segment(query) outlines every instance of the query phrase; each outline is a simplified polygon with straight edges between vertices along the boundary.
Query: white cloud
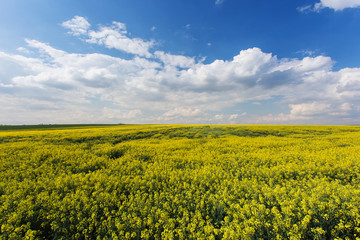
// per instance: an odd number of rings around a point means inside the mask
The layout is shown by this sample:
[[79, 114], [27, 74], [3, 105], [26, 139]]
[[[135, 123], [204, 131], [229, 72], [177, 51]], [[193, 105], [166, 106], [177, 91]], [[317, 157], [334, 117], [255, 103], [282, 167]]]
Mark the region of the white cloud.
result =
[[[131, 59], [125, 59], [104, 54], [85, 54], [69, 53], [53, 47], [49, 44], [26, 38], [27, 48], [38, 52], [37, 57], [30, 57], [26, 55], [17, 55], [0, 52], [0, 93], [2, 104], [0, 108], [0, 123], [11, 123], [23, 119], [23, 123], [50, 122], [68, 122], [116, 122], [148, 123], [152, 122], [193, 123], [246, 123], [269, 123], [273, 122], [292, 123], [300, 123], [304, 121], [311, 123], [325, 122], [334, 123], [341, 122], [346, 115], [347, 123], [351, 123], [350, 118], [358, 119], [360, 115], [359, 103], [360, 87], [360, 68], [345, 68], [334, 72], [332, 58], [324, 56], [311, 56], [300, 59], [281, 59], [270, 53], [266, 53], [257, 47], [242, 50], [230, 60], [217, 59], [208, 64], [191, 57], [166, 53], [157, 49], [152, 53], [148, 47], [143, 54], [137, 54]], [[111, 27], [99, 28], [97, 39], [104, 39], [108, 36], [118, 34], [128, 39], [125, 24], [114, 23]], [[259, 116], [250, 110], [240, 114], [238, 109], [233, 109], [240, 103], [256, 104], [252, 108], [261, 108], [267, 104], [267, 113], [272, 111], [276, 113]], [[90, 38], [92, 30], [87, 29], [85, 36]], [[279, 114], [278, 105], [284, 110]], [[275, 99], [281, 99], [274, 103], [269, 103]], [[235, 114], [226, 114], [230, 110]], [[146, 51], [151, 58], [146, 58]], [[103, 32], [110, 31], [108, 35]]]
[[73, 19], [63, 22], [61, 25], [66, 28], [71, 30], [70, 33], [76, 36], [83, 35], [81, 34], [86, 34], [91, 25], [90, 24], [84, 17], [79, 16], [75, 16]]
[[201, 110], [197, 108], [195, 109], [191, 108], [179, 107], [180, 108], [176, 108], [165, 113], [164, 116], [169, 117], [175, 116], [186, 117], [191, 117], [200, 116], [204, 114]]
[[154, 41], [145, 41], [139, 38], [130, 38], [124, 23], [113, 21], [110, 26], [103, 26], [96, 30], [90, 30], [90, 25], [85, 18], [77, 16], [72, 19], [68, 21], [63, 22], [62, 26], [71, 30], [71, 33], [77, 36], [81, 35], [86, 37], [85, 41], [89, 42], [94, 44], [103, 45], [108, 48], [112, 48], [140, 56], [151, 57], [149, 50], [154, 45]]
[[311, 102], [313, 103], [292, 104], [289, 105], [291, 109], [290, 114], [296, 116], [302, 116], [320, 114], [326, 112], [330, 109], [331, 105], [331, 104], [315, 102]]
[[[289, 108], [291, 109], [289, 114], [281, 113], [277, 115], [269, 114], [265, 116], [262, 116], [256, 119], [252, 119], [257, 123], [275, 123], [280, 122], [284, 123], [299, 124], [310, 123], [314, 124], [314, 120], [316, 124], [342, 124], [345, 122], [341, 122], [346, 118], [347, 123], [352, 122], [346, 116], [352, 115], [348, 112], [353, 109], [351, 104], [346, 102], [341, 104], [339, 102], [330, 100], [329, 103], [316, 102], [295, 104], [289, 104]], [[339, 116], [340, 118], [336, 119], [331, 116]]]
[[209, 118], [210, 122], [214, 124], [238, 124], [243, 122], [244, 118], [247, 114], [248, 113], [244, 112], [240, 114], [216, 114], [211, 118]]
[[315, 4], [315, 9], [327, 8], [331, 8], [335, 10], [335, 11], [342, 10], [346, 8], [355, 8], [360, 7], [360, 0], [321, 0], [319, 3]]
[[138, 118], [142, 116], [142, 111], [138, 109], [136, 109], [128, 111], [122, 111], [122, 110], [105, 107], [104, 107], [102, 111], [103, 116], [106, 118], [110, 120], [115, 120], [120, 121], [125, 120], [134, 119]]
[[[12, 97], [24, 99], [28, 98], [42, 102], [42, 106], [66, 108], [79, 104], [90, 107], [94, 101], [114, 104], [127, 111], [113, 109], [97, 110], [105, 121], [121, 121], [121, 118], [131, 121], [141, 112], [143, 121], [149, 120], [161, 121], [210, 121], [207, 111], [218, 111], [213, 117], [214, 121], [222, 121], [228, 123], [251, 118], [251, 114], [239, 114], [225, 115], [220, 112], [225, 108], [231, 108], [234, 104], [248, 101], [255, 103], [260, 100], [266, 101], [274, 96], [282, 96], [284, 104], [290, 107], [289, 114], [284, 113], [277, 116], [267, 116], [259, 119], [265, 121], [285, 121], [311, 119], [323, 114], [335, 116], [347, 113], [350, 117], [357, 109], [348, 107], [354, 105], [360, 90], [360, 69], [348, 68], [332, 73], [332, 59], [322, 56], [299, 59], [279, 59], [271, 54], [262, 52], [259, 48], [244, 49], [230, 61], [216, 60], [209, 64], [195, 62], [194, 58], [157, 51], [153, 55], [157, 58], [152, 60], [139, 57], [127, 60], [102, 54], [80, 54], [68, 53], [54, 48], [47, 44], [33, 40], [26, 40], [28, 46], [36, 49], [43, 54], [36, 58], [0, 53], [1, 68], [8, 74], [2, 78], [0, 90]], [[143, 115], [144, 110], [157, 112], [158, 117]], [[164, 64], [159, 63], [156, 59], [160, 59]]]
[[299, 7], [296, 9], [300, 12], [304, 13], [313, 12], [314, 10], [314, 9], [313, 5], [307, 5], [305, 6]]
[[225, 1], [223, 0], [216, 0], [215, 3], [215, 5], [219, 5], [223, 3]]
[[154, 45], [154, 41], [145, 41], [139, 38], [128, 38], [125, 24], [117, 22], [113, 22], [112, 26], [106, 27], [102, 27], [97, 31], [89, 31], [88, 36], [87, 42], [106, 46], [108, 48], [114, 48], [128, 53], [135, 54], [140, 56], [151, 57], [151, 55], [148, 50]]
[[20, 53], [30, 54], [31, 53], [28, 49], [23, 47], [19, 47], [18, 49], [17, 47], [17, 51], [22, 52]]
[[226, 117], [222, 114], [217, 114], [214, 116], [214, 120], [221, 121]]
[[357, 98], [360, 94], [360, 68], [345, 68], [336, 73], [336, 77], [338, 78], [338, 82], [336, 86], [336, 90], [339, 94], [342, 97], [348, 99], [353, 99]]
[[281, 113], [277, 115], [269, 114], [265, 116], [261, 116], [248, 122], [249, 123], [259, 123], [272, 124], [283, 123], [281, 124], [288, 123], [295, 124], [304, 123], [304, 121], [307, 121], [312, 119], [311, 117], [307, 116], [300, 116], [288, 114]]
[[304, 56], [308, 56], [310, 57], [315, 55], [319, 50], [315, 50], [303, 49], [305, 50], [301, 50], [296, 53], [298, 53]]
[[35, 40], [25, 39], [25, 41], [28, 45], [30, 47], [38, 49], [39, 51], [48, 55], [54, 59], [59, 59], [65, 55], [66, 53], [66, 52], [56, 49], [47, 44], [40, 42]]
[[158, 116], [155, 116], [151, 119], [156, 123], [195, 123], [207, 123], [209, 120], [208, 116], [209, 114], [203, 111], [198, 108], [190, 107], [181, 107], [181, 106], [170, 110]]
[[231, 116], [230, 114], [229, 120], [234, 120], [238, 118], [239, 116], [239, 114], [232, 114]]
[[352, 110], [352, 104], [351, 104], [347, 102], [346, 102], [342, 104], [341, 105], [340, 109], [344, 111], [348, 111]]
[[189, 68], [195, 65], [195, 61], [194, 57], [188, 57], [180, 55], [175, 55], [167, 53], [165, 53], [161, 51], [157, 51], [153, 54], [158, 58], [166, 65], [183, 68]]
[[301, 12], [317, 11], [317, 12], [321, 10], [321, 9], [328, 8], [332, 9], [336, 11], [341, 11], [347, 8], [356, 8], [360, 7], [360, 0], [320, 0], [320, 2], [318, 2], [313, 5], [308, 5], [303, 7], [299, 7], [298, 10]]

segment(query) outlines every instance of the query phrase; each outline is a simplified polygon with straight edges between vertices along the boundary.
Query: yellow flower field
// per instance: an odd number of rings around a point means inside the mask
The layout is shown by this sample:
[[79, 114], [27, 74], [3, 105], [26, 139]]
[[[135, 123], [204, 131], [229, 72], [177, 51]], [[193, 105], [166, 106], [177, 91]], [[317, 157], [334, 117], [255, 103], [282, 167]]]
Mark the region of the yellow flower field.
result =
[[272, 126], [136, 125], [103, 126], [99, 125], [18, 129], [9, 127], [0, 129], [0, 239], [310, 239], [360, 239], [360, 126]]

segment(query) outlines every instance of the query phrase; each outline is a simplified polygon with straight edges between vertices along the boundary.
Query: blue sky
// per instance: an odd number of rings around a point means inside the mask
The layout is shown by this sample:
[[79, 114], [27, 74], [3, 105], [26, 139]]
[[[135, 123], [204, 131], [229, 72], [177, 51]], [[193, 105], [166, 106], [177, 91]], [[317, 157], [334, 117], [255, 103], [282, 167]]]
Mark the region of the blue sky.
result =
[[86, 1], [11, 0], [2, 2], [0, 12], [0, 124], [81, 123], [185, 123], [224, 124], [358, 124], [360, 120], [360, 0], [176, 0]]

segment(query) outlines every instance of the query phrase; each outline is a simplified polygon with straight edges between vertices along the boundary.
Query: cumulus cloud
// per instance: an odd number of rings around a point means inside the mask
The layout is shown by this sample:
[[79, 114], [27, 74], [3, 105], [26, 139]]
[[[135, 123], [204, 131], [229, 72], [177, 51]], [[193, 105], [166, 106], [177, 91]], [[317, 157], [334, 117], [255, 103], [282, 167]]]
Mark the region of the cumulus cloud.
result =
[[313, 5], [309, 5], [301, 7], [298, 8], [298, 10], [302, 12], [315, 11], [320, 11], [321, 9], [328, 8], [332, 9], [336, 11], [341, 11], [347, 8], [356, 8], [360, 7], [360, 0], [320, 0], [320, 2], [316, 3]]
[[[360, 117], [359, 101], [360, 89], [360, 68], [345, 68], [334, 72], [332, 58], [325, 56], [310, 56], [299, 59], [279, 58], [271, 53], [266, 53], [257, 47], [242, 50], [230, 60], [218, 59], [206, 64], [192, 57], [181, 55], [176, 55], [159, 50], [152, 52], [150, 48], [145, 48], [146, 52], [135, 54], [130, 60], [103, 54], [86, 54], [70, 53], [53, 47], [49, 44], [26, 38], [22, 51], [25, 55], [0, 52], [0, 93], [2, 104], [0, 108], [0, 123], [13, 123], [11, 119], [23, 119], [23, 123], [33, 123], [41, 120], [49, 123], [60, 122], [109, 122], [150, 123], [167, 122], [180, 123], [302, 123], [306, 121], [310, 123], [340, 123], [346, 118], [348, 123]], [[239, 104], [248, 103], [257, 108], [275, 99], [281, 99], [275, 104], [282, 106], [282, 111], [263, 116], [247, 110], [238, 109]], [[92, 35], [95, 39], [102, 39], [103, 35], [93, 36], [89, 27], [78, 28], [74, 26], [71, 31], [88, 36], [89, 43]], [[124, 24], [113, 23], [109, 30], [126, 37], [127, 31]], [[34, 57], [27, 56], [26, 52], [31, 50], [39, 53]], [[268, 111], [275, 110], [274, 104]], [[75, 20], [67, 26], [75, 25]]]
[[179, 72], [179, 81], [174, 82], [170, 85], [174, 88], [181, 88], [196, 92], [221, 92], [233, 90], [238, 88], [244, 91], [255, 87], [266, 89], [292, 85], [298, 85], [306, 81], [310, 81], [313, 74], [331, 69], [333, 63], [329, 57], [318, 56], [313, 58], [307, 57], [301, 60], [295, 59], [284, 59], [280, 60], [271, 54], [262, 52], [259, 48], [249, 48], [251, 49], [243, 50], [230, 61], [216, 60], [209, 64], [197, 64], [185, 71]]
[[360, 68], [345, 68], [336, 73], [336, 77], [340, 80], [339, 81], [337, 85], [336, 90], [340, 95], [341, 97], [346, 98], [353, 99], [360, 95], [360, 84], [359, 86], [360, 81]]
[[327, 8], [331, 8], [335, 10], [335, 11], [342, 10], [346, 8], [356, 8], [360, 7], [360, 1], [358, 0], [321, 0], [319, 3], [315, 4], [315, 9]]
[[75, 16], [73, 19], [66, 21], [61, 24], [62, 26], [70, 30], [69, 34], [70, 33], [76, 36], [83, 35], [81, 34], [86, 34], [91, 25], [90, 24], [84, 17], [79, 16]]
[[188, 57], [181, 55], [175, 55], [167, 53], [165, 53], [162, 51], [156, 51], [154, 54], [156, 58], [159, 58], [165, 65], [170, 66], [178, 67], [183, 68], [187, 68], [191, 67], [195, 65], [195, 61], [194, 57]]
[[312, 103], [292, 104], [289, 105], [291, 109], [290, 114], [294, 116], [294, 115], [297, 116], [312, 115], [319, 114], [326, 112], [330, 109], [331, 105], [331, 104], [326, 103], [312, 102]]

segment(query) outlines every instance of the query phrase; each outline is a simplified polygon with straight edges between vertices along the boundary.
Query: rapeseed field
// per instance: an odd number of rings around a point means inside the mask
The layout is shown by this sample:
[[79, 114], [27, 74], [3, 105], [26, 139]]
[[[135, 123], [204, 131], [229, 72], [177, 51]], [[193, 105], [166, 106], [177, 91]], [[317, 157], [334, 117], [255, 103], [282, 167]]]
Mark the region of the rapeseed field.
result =
[[57, 126], [40, 128], [1, 128], [0, 133], [0, 239], [360, 239], [360, 126], [244, 126], [166, 125], [121, 125], [117, 126]]

